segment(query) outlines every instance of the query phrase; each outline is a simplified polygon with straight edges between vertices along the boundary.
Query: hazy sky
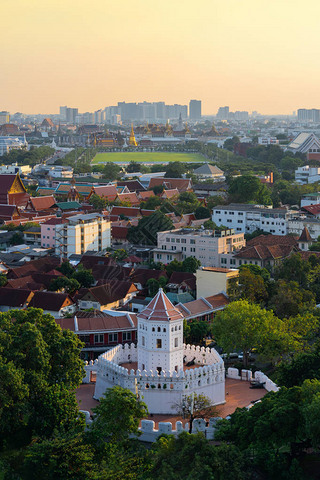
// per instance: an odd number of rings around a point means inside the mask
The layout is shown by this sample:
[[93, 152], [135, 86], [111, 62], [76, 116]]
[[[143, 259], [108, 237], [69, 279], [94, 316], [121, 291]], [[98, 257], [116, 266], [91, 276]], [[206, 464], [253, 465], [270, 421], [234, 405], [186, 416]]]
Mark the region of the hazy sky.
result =
[[320, 108], [320, 37], [319, 32], [320, 4], [319, 0], [133, 0], [0, 0], [0, 110], [18, 111], [28, 113], [57, 113], [60, 105], [78, 107], [80, 112], [91, 111], [122, 101], [165, 101], [169, 103], [188, 103], [191, 98], [202, 99], [204, 114], [216, 113], [218, 106], [229, 105], [231, 110], [256, 110], [262, 113], [290, 113], [298, 108]]

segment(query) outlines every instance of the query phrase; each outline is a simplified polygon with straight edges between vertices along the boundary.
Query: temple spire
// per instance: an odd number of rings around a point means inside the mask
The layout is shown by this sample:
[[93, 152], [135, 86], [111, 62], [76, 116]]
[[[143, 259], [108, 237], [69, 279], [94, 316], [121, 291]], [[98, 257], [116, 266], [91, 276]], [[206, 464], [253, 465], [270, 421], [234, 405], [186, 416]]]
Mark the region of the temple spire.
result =
[[133, 126], [133, 124], [131, 124], [131, 130], [129, 140], [129, 145], [131, 146], [135, 146], [136, 148], [137, 144], [135, 137]]

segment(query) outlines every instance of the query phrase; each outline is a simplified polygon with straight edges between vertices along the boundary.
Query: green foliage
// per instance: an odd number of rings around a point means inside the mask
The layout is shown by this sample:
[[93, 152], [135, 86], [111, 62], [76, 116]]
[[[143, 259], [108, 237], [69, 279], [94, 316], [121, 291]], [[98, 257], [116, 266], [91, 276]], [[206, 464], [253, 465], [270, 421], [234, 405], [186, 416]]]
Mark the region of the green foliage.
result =
[[86, 269], [80, 263], [76, 271], [72, 274], [72, 278], [78, 281], [81, 286], [87, 288], [88, 288], [94, 284], [95, 282], [94, 278], [91, 271], [92, 270]]
[[199, 418], [203, 419], [213, 417], [216, 415], [216, 407], [214, 407], [212, 400], [207, 396], [203, 394], [191, 394], [193, 395], [183, 396], [180, 402], [174, 406], [180, 416], [188, 419], [189, 425], [189, 432], [191, 435], [192, 431], [193, 423], [194, 419]]
[[186, 165], [181, 162], [171, 162], [166, 166], [165, 171], [166, 171], [165, 176], [167, 178], [181, 178], [183, 173], [187, 172], [186, 171]]
[[113, 180], [117, 179], [121, 170], [121, 169], [118, 165], [114, 163], [109, 162], [107, 163], [106, 163], [103, 169], [103, 178], [107, 179], [108, 180]]
[[156, 196], [151, 196], [153, 197], [149, 197], [145, 202], [141, 202], [141, 205], [140, 205], [142, 209], [150, 210], [154, 210], [163, 203], [163, 201], [160, 197]]
[[10, 152], [5, 154], [1, 157], [1, 161], [6, 165], [9, 165], [13, 163], [17, 163], [20, 165], [28, 165], [32, 166], [43, 161], [53, 155], [54, 151], [55, 150], [48, 146], [43, 146], [37, 147], [31, 146], [30, 151], [24, 150], [20, 150], [16, 149], [10, 150]]
[[105, 209], [108, 203], [106, 199], [95, 194], [90, 197], [89, 202], [93, 207], [95, 210], [99, 210], [100, 211]]
[[61, 276], [51, 281], [49, 288], [50, 291], [63, 291], [67, 293], [73, 293], [80, 288], [80, 283], [75, 279], [69, 279], [65, 277]]
[[69, 278], [73, 275], [75, 271], [69, 261], [65, 261], [56, 269], [59, 271], [64, 275]]
[[242, 175], [244, 176], [237, 177], [232, 180], [229, 189], [229, 194], [231, 202], [241, 203], [245, 203], [254, 202], [263, 205], [272, 205], [271, 194], [270, 190], [265, 185], [260, 182], [259, 178], [247, 175]]
[[15, 232], [12, 236], [9, 241], [10, 245], [15, 246], [15, 245], [19, 245], [23, 244], [23, 237], [21, 233], [19, 232]]
[[159, 195], [159, 194], [163, 193], [164, 189], [164, 186], [162, 185], [155, 185], [152, 190], [153, 190], [153, 191], [155, 195]]
[[6, 285], [7, 283], [7, 279], [6, 275], [2, 274], [0, 274], [0, 287], [2, 287]]
[[170, 218], [169, 218], [160, 211], [156, 211], [151, 215], [140, 219], [136, 227], [130, 227], [128, 234], [128, 239], [131, 243], [135, 244], [150, 245], [157, 245], [157, 232], [164, 231], [173, 229], [173, 224]]
[[23, 468], [23, 479], [28, 480], [40, 479], [43, 480], [56, 480], [60, 479], [71, 480], [92, 480], [97, 479], [98, 469], [94, 462], [94, 450], [84, 443], [82, 435], [73, 435], [61, 436], [61, 435], [42, 441], [39, 439], [28, 447], [25, 457]]
[[74, 395], [71, 391], [80, 384], [83, 376], [83, 363], [80, 359], [81, 344], [76, 336], [69, 330], [62, 331], [55, 321], [52, 316], [43, 314], [42, 310], [30, 308], [26, 311], [16, 310], [0, 314], [0, 446], [5, 441], [18, 445], [24, 445], [28, 443], [32, 434], [50, 436], [55, 429], [67, 431], [76, 427], [82, 425]]
[[184, 272], [195, 273], [197, 269], [201, 266], [201, 262], [197, 259], [194, 257], [188, 257], [182, 261], [182, 267], [181, 271]]
[[[184, 214], [191, 213], [195, 212], [200, 205], [200, 203], [196, 195], [192, 192], [184, 192], [179, 195], [179, 196], [175, 206], [177, 210], [180, 214]], [[210, 214], [209, 212], [209, 216], [210, 218]]]
[[238, 136], [234, 136], [230, 139], [227, 139], [224, 143], [224, 148], [228, 150], [233, 152], [234, 148], [234, 145], [240, 142], [240, 140]]
[[216, 226], [216, 224], [211, 220], [206, 220], [203, 224], [203, 226], [205, 229], [214, 230]]
[[277, 366], [276, 375], [276, 380], [278, 385], [287, 387], [289, 388], [295, 386], [301, 386], [306, 379], [315, 379], [320, 380], [320, 350], [318, 342], [314, 351], [299, 353], [292, 358], [284, 360]]
[[152, 454], [153, 462], [150, 475], [146, 478], [158, 480], [190, 480], [194, 479], [201, 480], [224, 480], [228, 479], [249, 480], [245, 458], [235, 446], [223, 444], [219, 446], [213, 446], [206, 440], [202, 434], [190, 435], [184, 432], [176, 439], [172, 436], [161, 436], [158, 440], [152, 447]]
[[209, 218], [211, 217], [211, 213], [209, 209], [205, 207], [201, 206], [197, 207], [194, 213], [197, 220], [198, 219], [202, 219]]
[[131, 173], [140, 172], [141, 168], [141, 164], [135, 161], [131, 161], [127, 167], [126, 168], [127, 173]]
[[99, 405], [94, 409], [95, 419], [90, 428], [90, 436], [95, 442], [99, 443], [104, 440], [113, 443], [123, 442], [128, 439], [130, 434], [139, 435], [138, 428], [140, 420], [144, 417], [148, 415], [147, 407], [144, 402], [138, 400], [130, 390], [116, 386], [107, 390], [101, 399]]
[[205, 321], [191, 320], [187, 322], [188, 326], [187, 332], [184, 332], [185, 339], [188, 344], [200, 343], [203, 339], [205, 337], [211, 334], [212, 328], [211, 324]]
[[112, 257], [117, 261], [122, 261], [129, 256], [126, 250], [124, 249], [117, 249], [114, 253], [113, 251]]
[[275, 293], [270, 300], [269, 307], [274, 311], [276, 315], [282, 318], [298, 315], [299, 313], [303, 313], [307, 310], [314, 308], [316, 304], [315, 300], [315, 296], [310, 290], [304, 289], [299, 286], [298, 282], [292, 281], [279, 280], [276, 285]]

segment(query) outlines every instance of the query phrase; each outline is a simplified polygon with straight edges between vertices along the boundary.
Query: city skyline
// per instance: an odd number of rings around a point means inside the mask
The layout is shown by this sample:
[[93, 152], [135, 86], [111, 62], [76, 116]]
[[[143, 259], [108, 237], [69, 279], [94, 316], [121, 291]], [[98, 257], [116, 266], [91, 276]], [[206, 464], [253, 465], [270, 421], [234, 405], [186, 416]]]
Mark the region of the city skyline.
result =
[[232, 105], [233, 110], [256, 110], [263, 114], [290, 114], [298, 108], [313, 108], [318, 102], [319, 70], [314, 68], [314, 53], [320, 45], [317, 30], [319, 3], [313, 0], [308, 3], [308, 9], [296, 1], [290, 3], [273, 0], [246, 1], [230, 0], [222, 4], [216, 0], [184, 1], [183, 6], [176, 0], [164, 0], [156, 5], [143, 0], [138, 3], [98, 0], [92, 5], [86, 0], [52, 1], [43, 2], [36, 0], [11, 2], [4, 0], [1, 6], [3, 24], [7, 26], [1, 32], [0, 110], [19, 111], [29, 114], [40, 113], [55, 113], [59, 105], [74, 105], [81, 111], [93, 111], [121, 100], [129, 103], [133, 99], [185, 104], [189, 99], [202, 98], [204, 115], [215, 115], [221, 105]]

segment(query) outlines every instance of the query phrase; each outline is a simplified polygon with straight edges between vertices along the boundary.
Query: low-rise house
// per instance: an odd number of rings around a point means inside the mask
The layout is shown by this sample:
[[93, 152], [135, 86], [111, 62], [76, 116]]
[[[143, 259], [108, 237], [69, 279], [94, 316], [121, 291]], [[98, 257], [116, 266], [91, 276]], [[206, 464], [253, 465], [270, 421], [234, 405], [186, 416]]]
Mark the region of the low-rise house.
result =
[[122, 311], [117, 312], [113, 311], [103, 312], [97, 310], [90, 312], [77, 311], [73, 317], [69, 318], [62, 318], [56, 320], [62, 329], [67, 329], [73, 331], [85, 345], [82, 350], [81, 357], [85, 360], [94, 360], [103, 352], [116, 345], [136, 342], [137, 338], [137, 318], [134, 313]]
[[182, 304], [181, 302], [176, 306], [188, 322], [189, 321], [212, 321], [216, 313], [224, 309], [230, 302], [229, 298], [223, 293], [218, 294], [209, 296], [210, 297], [201, 297], [196, 300]]
[[93, 308], [102, 311], [106, 309], [108, 310], [115, 309], [126, 306], [129, 310], [131, 309], [130, 304], [132, 298], [136, 295], [138, 290], [132, 282], [115, 280], [98, 286], [89, 288], [78, 300], [78, 305], [81, 310]]
[[129, 193], [124, 193], [118, 194], [118, 195], [117, 199], [121, 202], [126, 202], [130, 204], [132, 206], [138, 206], [140, 203], [140, 201], [135, 192], [131, 192]]
[[40, 291], [35, 291], [33, 297], [29, 303], [29, 307], [39, 308], [43, 310], [45, 314], [51, 314], [55, 318], [59, 318], [72, 315], [76, 310], [76, 305], [72, 299], [69, 294], [63, 293], [50, 292]]
[[41, 246], [41, 227], [33, 226], [32, 226], [23, 231], [23, 239], [26, 245], [31, 245], [35, 247], [40, 246]]
[[56, 209], [56, 201], [53, 195], [46, 195], [48, 196], [30, 197], [26, 206], [26, 210], [29, 210], [35, 212], [48, 211], [48, 210], [52, 211]]
[[156, 186], [161, 185], [166, 189], [177, 189], [180, 193], [188, 191], [192, 191], [192, 180], [189, 178], [174, 178], [159, 177], [155, 178], [151, 178], [150, 181], [149, 186], [149, 190], [153, 189]]
[[33, 297], [34, 293], [30, 290], [24, 289], [15, 290], [13, 295], [12, 288], [4, 287], [0, 287], [0, 311], [5, 312], [14, 309], [20, 310], [28, 307]]
[[238, 284], [239, 272], [237, 269], [220, 268], [204, 267], [200, 267], [196, 272], [196, 287], [197, 293], [196, 298], [198, 299], [202, 297], [206, 298], [215, 295], [222, 293], [227, 293], [234, 288], [234, 286]]

